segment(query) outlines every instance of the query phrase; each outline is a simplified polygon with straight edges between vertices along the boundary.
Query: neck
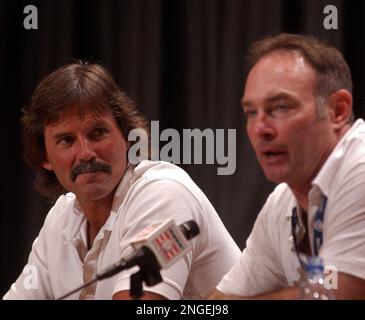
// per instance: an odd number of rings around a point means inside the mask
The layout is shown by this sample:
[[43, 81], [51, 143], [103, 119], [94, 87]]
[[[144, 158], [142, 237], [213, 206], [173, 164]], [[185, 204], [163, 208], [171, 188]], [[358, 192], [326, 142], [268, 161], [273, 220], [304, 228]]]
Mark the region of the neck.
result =
[[306, 212], [308, 212], [308, 195], [310, 190], [312, 186], [312, 182], [315, 178], [331, 153], [339, 141], [343, 136], [349, 129], [351, 125], [346, 125], [336, 133], [336, 137], [332, 144], [329, 147], [326, 152], [324, 152], [322, 157], [319, 159], [318, 164], [313, 173], [306, 181], [301, 180], [301, 184], [294, 184], [288, 183], [288, 184], [301, 208]]
[[113, 193], [104, 198], [96, 200], [78, 199], [79, 203], [86, 218], [88, 222], [88, 247], [91, 248], [93, 242], [96, 236], [109, 217], [111, 211], [114, 195]]
[[300, 207], [306, 212], [308, 212], [308, 196], [309, 190], [306, 192], [301, 192], [297, 190], [292, 189], [292, 191]]

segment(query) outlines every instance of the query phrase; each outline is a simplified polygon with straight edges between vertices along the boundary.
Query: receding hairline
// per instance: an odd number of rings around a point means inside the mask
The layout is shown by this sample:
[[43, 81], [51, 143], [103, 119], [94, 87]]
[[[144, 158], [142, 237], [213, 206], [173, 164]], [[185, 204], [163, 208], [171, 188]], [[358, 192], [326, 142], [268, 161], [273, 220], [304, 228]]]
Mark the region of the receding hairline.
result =
[[272, 56], [283, 56], [292, 57], [293, 59], [298, 58], [302, 59], [305, 65], [311, 69], [314, 73], [316, 76], [320, 73], [318, 71], [308, 58], [302, 51], [302, 50], [294, 48], [277, 48], [279, 49], [274, 49], [265, 53], [256, 60], [254, 64], [253, 63], [248, 71], [247, 77], [249, 74], [255, 66], [263, 60], [271, 57]]
[[336, 48], [330, 45], [326, 40], [317, 38], [311, 35], [307, 35], [284, 33], [282, 33], [275, 36], [269, 36], [251, 44], [246, 57], [249, 63], [253, 65], [262, 57], [265, 55], [275, 51], [296, 51], [301, 53], [306, 60], [314, 66], [318, 60], [321, 51], [335, 51], [339, 52]]
[[[246, 57], [248, 63], [246, 71], [250, 71], [257, 62], [262, 58], [267, 55], [277, 51], [284, 52], [298, 52], [308, 64], [312, 66], [316, 74], [318, 81], [317, 86], [319, 94], [328, 96], [334, 86], [336, 91], [341, 88], [348, 90], [352, 95], [353, 86], [349, 67], [342, 54], [339, 50], [324, 39], [318, 38], [312, 35], [308, 35], [283, 33], [273, 36], [268, 36], [251, 44]], [[323, 85], [322, 80], [330, 83]]]
[[[315, 95], [315, 92], [318, 81], [318, 74], [315, 69], [308, 61], [302, 53], [298, 50], [278, 49], [271, 51], [259, 58], [247, 74], [244, 89], [244, 94], [246, 90], [246, 86], [253, 69], [261, 63], [267, 63], [263, 60], [268, 59], [275, 56], [280, 58], [284, 55], [289, 58], [292, 64], [289, 64], [285, 67], [292, 70], [292, 68], [297, 66], [296, 74], [299, 75], [306, 73], [306, 78], [302, 79], [304, 81], [309, 81], [313, 91], [313, 95]], [[294, 98], [289, 92], [275, 92], [267, 99], [271, 100], [275, 100], [283, 98]], [[240, 101], [241, 106], [249, 106], [250, 104], [243, 96]], [[282, 65], [288, 62], [284, 59], [283, 61], [279, 61], [278, 65]]]

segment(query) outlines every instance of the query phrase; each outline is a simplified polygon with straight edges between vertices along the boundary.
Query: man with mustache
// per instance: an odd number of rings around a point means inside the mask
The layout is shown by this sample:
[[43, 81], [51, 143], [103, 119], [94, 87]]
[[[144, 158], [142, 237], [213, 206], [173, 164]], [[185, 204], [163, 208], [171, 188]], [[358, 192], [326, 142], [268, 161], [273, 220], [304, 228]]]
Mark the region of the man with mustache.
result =
[[339, 51], [314, 37], [289, 34], [280, 34], [257, 42], [251, 48], [249, 54], [250, 65], [241, 104], [247, 119], [247, 133], [260, 164], [268, 180], [279, 184], [268, 198], [257, 219], [240, 259], [224, 277], [210, 298], [299, 299], [298, 282], [302, 271], [308, 261], [305, 257], [312, 256], [320, 257], [325, 265], [338, 272], [331, 277], [338, 277], [334, 294], [337, 299], [365, 299], [365, 123], [360, 119], [354, 122], [352, 111], [352, 82], [349, 68]]
[[[191, 219], [196, 220], [202, 233], [191, 241], [192, 251], [168, 269], [162, 271], [163, 282], [155, 286], [146, 288], [143, 299], [178, 299], [182, 297], [192, 299], [200, 298], [208, 294], [239, 257], [239, 249], [225, 228], [217, 213], [203, 193], [184, 171], [170, 163], [145, 160], [134, 166], [128, 159], [128, 149], [134, 143], [126, 140], [132, 129], [148, 130], [147, 122], [137, 111], [133, 103], [118, 87], [109, 73], [99, 64], [72, 63], [57, 70], [41, 81], [33, 95], [30, 105], [24, 108], [22, 119], [25, 160], [37, 171], [36, 188], [43, 194], [57, 200], [47, 216], [39, 235], [34, 242], [27, 265], [36, 271], [35, 285], [27, 286], [27, 273], [23, 272], [5, 295], [4, 299], [56, 299], [91, 280], [104, 269], [131, 252], [130, 242], [147, 226], [172, 218], [179, 224]], [[130, 277], [136, 270], [131, 269], [99, 282], [95, 283], [72, 295], [68, 299], [129, 299]]]

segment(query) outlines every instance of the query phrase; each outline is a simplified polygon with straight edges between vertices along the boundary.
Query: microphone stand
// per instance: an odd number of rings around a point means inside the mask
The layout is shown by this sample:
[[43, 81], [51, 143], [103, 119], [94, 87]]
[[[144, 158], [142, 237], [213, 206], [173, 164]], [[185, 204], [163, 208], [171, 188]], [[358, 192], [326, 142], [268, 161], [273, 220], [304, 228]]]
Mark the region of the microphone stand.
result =
[[139, 250], [137, 255], [133, 261], [130, 261], [123, 259], [109, 267], [99, 274], [93, 279], [87, 283], [58, 298], [57, 300], [62, 300], [90, 285], [97, 281], [110, 277], [122, 271], [130, 268], [134, 266], [139, 266], [140, 270], [130, 276], [130, 295], [132, 299], [139, 300], [143, 294], [143, 282], [145, 282], [147, 286], [153, 286], [163, 281], [160, 272], [160, 266], [152, 250], [145, 246], [142, 246]]
[[144, 259], [141, 260], [139, 264], [140, 270], [137, 272], [131, 275], [130, 280], [130, 295], [133, 300], [138, 300], [142, 297], [143, 293], [143, 282], [145, 282], [147, 286], [152, 286], [162, 282], [162, 278], [160, 272], [160, 267], [156, 258], [153, 252], [148, 248], [147, 249], [144, 255]]
[[141, 271], [138, 271], [130, 276], [130, 297], [134, 300], [140, 300], [140, 299], [143, 295], [143, 276]]

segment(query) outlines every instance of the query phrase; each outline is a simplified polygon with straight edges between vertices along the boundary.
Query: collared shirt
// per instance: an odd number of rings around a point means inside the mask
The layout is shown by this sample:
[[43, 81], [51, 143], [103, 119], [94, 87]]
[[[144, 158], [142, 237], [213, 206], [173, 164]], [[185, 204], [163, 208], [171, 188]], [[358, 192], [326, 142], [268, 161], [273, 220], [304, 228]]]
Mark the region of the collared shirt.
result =
[[[33, 245], [27, 266], [3, 299], [56, 299], [94, 278], [96, 274], [131, 252], [130, 243], [141, 230], [150, 225], [172, 217], [179, 224], [191, 219], [197, 222], [201, 231], [200, 235], [191, 240], [192, 251], [169, 268], [161, 272], [164, 282], [152, 287], [144, 287], [149, 291], [157, 293], [170, 299], [186, 298], [191, 299], [204, 297], [212, 291], [222, 277], [239, 257], [240, 251], [207, 198], [203, 193], [184, 171], [176, 166], [165, 162], [142, 161], [136, 168], [128, 170], [121, 181], [115, 194], [110, 216], [97, 235], [90, 250], [87, 249], [87, 221], [74, 195], [70, 193], [59, 198], [47, 216], [43, 227]], [[139, 269], [132, 268], [88, 287], [72, 295], [68, 299], [111, 299], [113, 294], [122, 290], [130, 290], [130, 275]], [[34, 266], [37, 274], [30, 282], [29, 266]]]
[[[365, 279], [365, 130], [365, 122], [359, 118], [340, 140], [324, 164], [312, 183], [312, 187], [309, 193], [308, 226], [310, 245], [313, 253], [313, 226], [315, 214], [320, 204], [322, 196], [328, 197], [323, 224], [323, 243], [318, 254], [323, 260], [325, 265], [335, 270]], [[240, 259], [224, 277], [216, 289], [224, 293], [246, 296], [251, 296], [294, 285], [299, 279], [300, 264], [296, 253], [292, 235], [291, 220], [293, 208], [297, 207], [297, 212], [301, 212], [293, 194], [287, 184], [283, 183], [277, 186], [273, 193], [269, 196], [256, 221], [252, 232], [248, 239]]]

